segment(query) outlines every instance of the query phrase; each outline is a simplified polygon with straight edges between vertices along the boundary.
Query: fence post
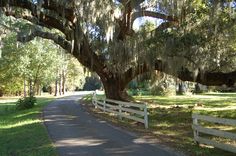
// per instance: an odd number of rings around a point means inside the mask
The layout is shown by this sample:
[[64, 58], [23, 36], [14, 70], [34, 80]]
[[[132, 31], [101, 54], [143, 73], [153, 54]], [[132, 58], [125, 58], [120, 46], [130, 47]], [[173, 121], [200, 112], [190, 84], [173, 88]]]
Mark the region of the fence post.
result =
[[[193, 130], [194, 136], [194, 142], [198, 144], [198, 140], [197, 142], [199, 134], [197, 130], [195, 129]], [[198, 119], [197, 118], [193, 118], [193, 125], [196, 125], [197, 127], [198, 123]]]
[[103, 103], [103, 112], [107, 111], [106, 110], [106, 100], [104, 98]]
[[145, 103], [144, 112], [144, 121], [145, 127], [147, 130], [148, 126], [148, 116], [147, 107], [147, 103]]
[[93, 94], [93, 105], [94, 103], [96, 110], [97, 108], [97, 103], [96, 90]]
[[121, 121], [122, 119], [122, 115], [121, 117], [122, 112], [121, 107], [122, 109], [122, 104], [119, 103], [119, 112], [118, 116]]
[[94, 91], [92, 94], [92, 104], [95, 105], [95, 104], [94, 101], [95, 103], [94, 98]]

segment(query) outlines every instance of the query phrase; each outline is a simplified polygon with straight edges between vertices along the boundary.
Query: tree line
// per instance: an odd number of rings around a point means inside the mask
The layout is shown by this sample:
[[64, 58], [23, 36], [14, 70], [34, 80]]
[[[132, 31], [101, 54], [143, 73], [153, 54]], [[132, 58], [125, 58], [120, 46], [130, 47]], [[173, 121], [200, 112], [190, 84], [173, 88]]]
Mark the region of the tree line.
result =
[[76, 87], [82, 89], [85, 82], [86, 73], [84, 75], [84, 70], [77, 60], [73, 58], [70, 54], [66, 54], [63, 49], [48, 40], [44, 40], [40, 38], [37, 38], [34, 40], [25, 44], [20, 43], [16, 41], [16, 34], [9, 32], [7, 36], [2, 40], [3, 48], [1, 49], [0, 80], [0, 96], [5, 95], [40, 95], [43, 87], [43, 90], [55, 95], [60, 95], [65, 94], [65, 90], [75, 90]]

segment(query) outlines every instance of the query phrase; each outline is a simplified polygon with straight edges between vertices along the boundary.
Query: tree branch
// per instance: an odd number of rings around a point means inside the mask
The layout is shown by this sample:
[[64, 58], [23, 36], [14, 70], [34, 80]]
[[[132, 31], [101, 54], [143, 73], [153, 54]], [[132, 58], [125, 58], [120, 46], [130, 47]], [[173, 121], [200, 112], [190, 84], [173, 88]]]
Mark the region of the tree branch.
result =
[[[77, 21], [75, 21], [73, 16], [75, 11], [71, 8], [68, 9], [64, 6], [59, 5], [58, 2], [51, 0], [45, 0], [41, 7], [45, 10], [40, 10], [40, 13], [37, 13], [37, 5], [34, 4], [28, 1], [22, 0], [11, 0], [0, 3], [0, 7], [17, 7], [29, 10], [33, 14], [31, 19], [30, 16], [20, 16], [20, 17], [32, 22], [32, 18], [35, 18], [38, 20], [38, 23], [33, 23], [35, 24], [48, 27], [55, 28], [59, 30], [66, 35], [66, 40], [61, 36], [47, 32], [37, 30], [29, 35], [25, 36], [18, 35], [18, 40], [22, 42], [26, 42], [31, 40], [35, 38], [36, 36], [52, 40], [57, 44], [58, 44], [64, 49], [69, 52], [73, 51], [72, 52], [75, 57], [85, 66], [92, 70], [98, 71], [102, 71], [105, 65], [99, 58], [92, 50], [87, 39], [79, 25], [81, 24]], [[45, 9], [52, 10], [59, 14], [63, 18], [71, 20], [73, 23], [73, 32], [68, 32], [68, 31], [60, 20], [62, 18], [54, 17], [50, 17], [54, 14], [47, 15], [47, 11]], [[9, 12], [8, 15], [17, 17], [16, 14]], [[84, 39], [77, 39], [76, 36], [80, 36], [82, 35]], [[74, 41], [72, 46], [67, 39]], [[68, 4], [69, 2], [65, 3]], [[6, 9], [5, 12], [6, 15]]]
[[202, 72], [200, 71], [196, 73], [191, 71], [188, 69], [183, 67], [174, 72], [171, 71], [168, 63], [161, 60], [157, 60], [154, 67], [151, 67], [146, 64], [138, 65], [137, 67], [131, 68], [125, 72], [124, 76], [124, 80], [128, 82], [127, 83], [133, 79], [135, 77], [142, 74], [153, 71], [153, 70], [157, 70], [176, 77], [184, 81], [188, 81], [201, 83], [201, 84], [209, 86], [219, 86], [223, 85], [232, 86], [236, 83], [236, 71], [228, 72], [229, 73], [217, 72], [211, 72], [205, 71], [207, 72]]
[[61, 46], [61, 47], [69, 52], [71, 50], [72, 46], [70, 42], [65, 39], [61, 36], [56, 34], [51, 33], [42, 31], [40, 30], [35, 30], [35, 31], [28, 35], [23, 35], [23, 36], [19, 34], [18, 33], [17, 39], [18, 41], [23, 42], [28, 42], [32, 40], [36, 37], [40, 37], [46, 39], [52, 40], [53, 41], [57, 44]]
[[171, 22], [178, 22], [177, 18], [172, 17], [174, 16], [170, 16], [160, 13], [151, 11], [141, 10], [142, 11], [134, 12], [132, 15], [132, 25], [134, 21], [138, 18], [146, 16], [160, 19], [165, 20]]
[[[55, 11], [57, 14], [63, 18], [65, 18], [73, 23], [75, 23], [76, 15], [75, 17], [75, 12], [73, 8], [74, 7], [70, 7], [70, 9], [67, 5], [67, 7], [64, 5], [57, 2], [59, 1], [51, 0], [44, 0], [44, 2], [42, 6], [43, 8]], [[66, 4], [70, 5], [71, 2], [73, 6], [74, 0], [71, 1], [66, 1]]]
[[[52, 10], [58, 14], [60, 16], [64, 18], [65, 18], [73, 23], [75, 19], [75, 14], [73, 9], [71, 8], [65, 8], [65, 6], [62, 6], [58, 4], [59, 3], [54, 0], [43, 0], [42, 4], [42, 8], [50, 10]], [[0, 2], [0, 7], [18, 7], [30, 10], [35, 17], [37, 14], [37, 5], [27, 0], [4, 0]]]
[[46, 15], [41, 11], [39, 17], [37, 17], [23, 13], [19, 13], [15, 11], [8, 11], [6, 10], [4, 11], [6, 16], [12, 16], [16, 18], [21, 18], [26, 20], [34, 24], [49, 28], [49, 29], [54, 28], [62, 32], [68, 38], [70, 38], [70, 36], [69, 32], [71, 31], [70, 28], [66, 27], [62, 22], [57, 19], [50, 16]]

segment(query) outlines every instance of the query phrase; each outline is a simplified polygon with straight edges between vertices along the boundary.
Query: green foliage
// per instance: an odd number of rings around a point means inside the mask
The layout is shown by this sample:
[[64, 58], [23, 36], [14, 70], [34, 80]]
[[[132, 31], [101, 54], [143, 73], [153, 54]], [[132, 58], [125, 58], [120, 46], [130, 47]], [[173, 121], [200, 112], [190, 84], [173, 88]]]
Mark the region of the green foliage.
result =
[[151, 95], [151, 92], [147, 89], [129, 89], [128, 91], [128, 95], [133, 96], [140, 96], [147, 95]]
[[54, 72], [59, 60], [57, 53], [56, 47], [50, 42], [41, 39], [37, 39], [31, 42], [24, 44], [17, 43], [15, 34], [9, 34], [8, 38], [4, 38], [4, 46], [2, 50], [2, 56], [0, 68], [0, 82], [5, 85], [1, 87], [4, 90], [5, 94], [11, 94], [15, 92], [23, 90], [23, 80], [28, 80], [26, 81], [32, 80], [34, 83], [43, 84], [52, 82], [54, 78], [56, 73]]
[[175, 81], [174, 77], [170, 76], [160, 72], [150, 73], [145, 75], [139, 76], [137, 80], [135, 80], [131, 81], [128, 85], [128, 93], [133, 96], [138, 95], [153, 95], [168, 96], [175, 95], [176, 90], [175, 87]]
[[[176, 94], [176, 83], [174, 77], [173, 77], [160, 72], [158, 73], [153, 74], [150, 82], [150, 87], [151, 95], [167, 96], [171, 96]], [[159, 78], [156, 78], [157, 77]]]
[[[177, 15], [179, 22], [179, 27], [172, 26], [165, 30], [156, 30], [149, 33], [143, 33], [143, 30], [140, 31], [141, 36], [139, 37], [145, 36], [142, 46], [145, 47], [147, 52], [145, 57], [140, 57], [152, 64], [156, 58], [162, 59], [167, 61], [171, 66], [170, 70], [174, 73], [178, 72], [177, 69], [181, 69], [182, 66], [189, 68], [189, 69], [197, 72], [212, 71], [224, 71], [222, 72], [234, 71], [236, 66], [235, 47], [236, 39], [235, 10], [228, 1], [223, 3], [219, 1], [211, 1], [213, 2], [198, 0], [185, 2], [189, 4], [185, 4], [181, 10], [185, 10], [184, 14]], [[164, 5], [163, 8], [166, 8], [168, 13], [169, 7]], [[145, 52], [140, 54], [145, 55]], [[177, 3], [181, 5], [181, 2]]]
[[90, 91], [91, 90], [101, 89], [102, 86], [101, 81], [97, 78], [99, 77], [93, 77], [95, 76], [91, 77], [86, 77], [85, 82], [83, 89], [84, 90]]
[[37, 102], [36, 97], [31, 96], [29, 97], [24, 97], [19, 99], [16, 104], [16, 108], [19, 110], [23, 110], [33, 108], [35, 106], [36, 102]]
[[150, 80], [148, 80], [148, 78], [143, 75], [144, 76], [141, 76], [137, 79], [133, 80], [129, 83], [127, 89], [128, 87], [128, 94], [132, 96], [139, 95], [149, 95], [150, 93]]
[[133, 80], [130, 82], [129, 81], [128, 88], [133, 90], [138, 88], [138, 84], [137, 81]]
[[166, 88], [162, 85], [158, 85], [151, 88], [151, 95], [167, 96], [170, 96], [175, 95], [175, 88], [167, 88], [169, 87]]
[[66, 78], [66, 88], [71, 91], [76, 89], [77, 87], [77, 90], [82, 90], [85, 83], [86, 74], [84, 73], [84, 69], [78, 61], [70, 55], [67, 55], [67, 61]]
[[70, 54], [65, 54], [63, 50], [59, 47], [52, 43], [51, 41], [38, 38], [27, 43], [23, 44], [16, 41], [16, 33], [9, 33], [7, 37], [3, 38], [2, 58], [0, 58], [1, 63], [0, 66], [0, 89], [2, 94], [9, 95], [16, 95], [16, 93], [22, 94], [24, 81], [28, 82], [32, 80], [32, 87], [35, 92], [38, 85], [40, 87], [45, 86], [50, 86], [55, 83], [55, 81], [59, 79], [63, 71], [66, 80], [65, 87], [69, 90], [73, 90], [76, 86], [82, 89], [85, 79], [85, 77], [83, 73], [83, 69], [77, 60], [73, 58]]

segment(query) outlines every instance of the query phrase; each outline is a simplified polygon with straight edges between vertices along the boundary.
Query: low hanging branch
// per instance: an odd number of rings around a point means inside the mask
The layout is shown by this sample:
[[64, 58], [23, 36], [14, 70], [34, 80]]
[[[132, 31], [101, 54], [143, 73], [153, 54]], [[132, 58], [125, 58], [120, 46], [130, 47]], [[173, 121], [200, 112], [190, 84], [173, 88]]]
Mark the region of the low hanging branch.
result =
[[64, 49], [68, 51], [70, 51], [72, 47], [71, 43], [65, 39], [61, 36], [56, 34], [51, 33], [42, 31], [42, 30], [37, 29], [28, 35], [26, 35], [18, 34], [17, 39], [18, 41], [23, 42], [28, 42], [32, 40], [36, 37], [40, 37], [46, 39], [52, 40], [53, 41], [57, 44], [59, 45]]
[[[69, 22], [67, 22], [68, 20], [67, 18], [63, 17], [61, 17], [61, 11], [55, 11], [55, 7], [53, 10], [49, 10], [48, 8], [52, 8], [48, 6], [42, 10], [38, 11], [37, 10], [37, 5], [31, 2], [23, 0], [9, 0], [9, 2], [5, 1], [1, 1], [0, 6], [0, 7], [5, 14], [5, 15], [10, 16], [12, 16], [16, 18], [21, 18], [26, 20], [36, 25], [38, 25], [52, 29], [50, 28], [52, 28], [56, 29], [60, 31], [65, 35], [67, 39], [71, 39], [71, 33], [72, 29], [68, 27], [68, 26], [64, 24], [66, 23], [70, 23], [71, 27], [73, 25]], [[20, 11], [15, 11], [15, 9], [24, 9]], [[32, 14], [27, 13], [27, 11], [31, 13]], [[73, 10], [71, 10], [72, 12], [73, 14]], [[59, 18], [60, 16], [60, 20]]]
[[188, 68], [182, 67], [178, 69], [177, 68], [177, 72], [172, 72], [172, 70], [169, 70], [171, 67], [168, 63], [161, 60], [156, 60], [154, 68], [146, 64], [142, 64], [135, 67], [131, 68], [125, 72], [123, 76], [125, 81], [128, 83], [129, 82], [135, 77], [142, 74], [156, 70], [177, 77], [182, 80], [185, 81], [197, 82], [208, 86], [219, 86], [223, 85], [232, 86], [236, 83], [236, 71], [226, 73], [220, 72], [210, 72], [206, 71], [204, 72], [198, 71], [197, 73], [189, 70]]
[[[65, 8], [65, 6], [63, 3], [59, 3], [59, 1], [51, 0], [43, 0], [37, 1], [37, 3], [33, 3], [32, 1], [24, 0], [1, 0], [0, 2], [0, 6], [1, 8], [8, 7], [18, 7], [29, 10], [31, 11], [33, 16], [37, 16], [37, 6], [38, 8], [37, 4], [38, 2], [42, 1], [42, 5], [40, 7], [41, 7], [45, 9], [51, 10], [55, 12], [60, 16], [67, 19], [68, 20], [72, 22], [74, 22], [75, 18], [75, 14], [74, 9], [73, 7], [69, 8]], [[66, 3], [68, 3], [67, 1]]]
[[175, 18], [172, 16], [167, 15], [160, 13], [152, 11], [141, 10], [137, 12], [134, 12], [132, 15], [132, 24], [134, 21], [135, 20], [138, 18], [147, 16], [145, 17], [151, 17], [155, 18], [160, 19], [171, 22], [178, 22], [177, 18]]

